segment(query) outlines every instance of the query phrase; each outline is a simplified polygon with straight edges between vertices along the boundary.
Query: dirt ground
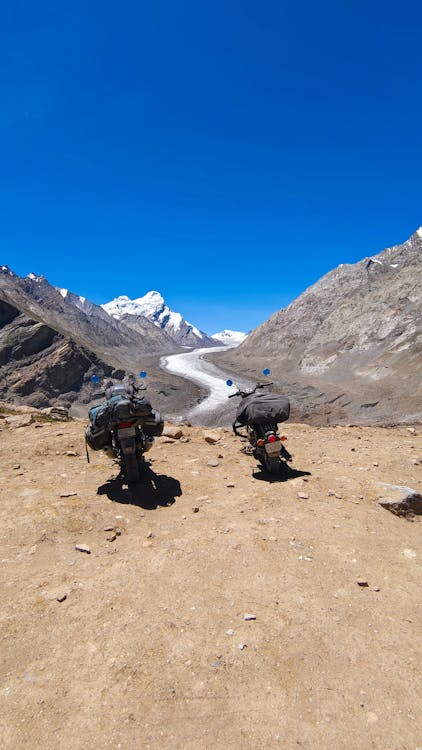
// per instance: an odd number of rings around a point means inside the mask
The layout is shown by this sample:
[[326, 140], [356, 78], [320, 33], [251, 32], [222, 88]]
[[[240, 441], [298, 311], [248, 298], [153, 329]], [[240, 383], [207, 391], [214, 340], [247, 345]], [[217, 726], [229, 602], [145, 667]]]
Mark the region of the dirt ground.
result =
[[[8, 428], [1, 422], [1, 645], [0, 742], [3, 750], [107, 748], [197, 750], [220, 748], [274, 748], [312, 750], [415, 750], [422, 746], [421, 625], [421, 522], [399, 518], [379, 506], [380, 481], [422, 490], [422, 430], [345, 427], [320, 428], [286, 423], [287, 446], [294, 457], [291, 473], [280, 482], [260, 472], [253, 457], [240, 452], [241, 441], [223, 429], [218, 444], [206, 444], [202, 428], [183, 427], [185, 442], [159, 439], [150, 453], [151, 467], [143, 482], [130, 490], [117, 481], [117, 467], [102, 453], [91, 454], [91, 464], [86, 464], [82, 421]], [[79, 543], [89, 546], [90, 554], [74, 549]]]

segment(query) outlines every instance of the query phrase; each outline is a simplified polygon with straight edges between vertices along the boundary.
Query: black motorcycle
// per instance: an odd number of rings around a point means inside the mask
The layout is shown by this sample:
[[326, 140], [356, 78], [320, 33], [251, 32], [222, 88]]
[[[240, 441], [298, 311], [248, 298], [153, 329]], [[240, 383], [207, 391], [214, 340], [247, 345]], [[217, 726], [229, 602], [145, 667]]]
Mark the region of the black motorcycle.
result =
[[[102, 404], [91, 408], [89, 412], [90, 423], [85, 432], [86, 443], [94, 450], [104, 450], [108, 456], [118, 461], [122, 474], [128, 482], [137, 482], [145, 465], [144, 455], [153, 446], [155, 437], [162, 435], [164, 423], [160, 413], [153, 409], [149, 401], [141, 392], [146, 390], [145, 385], [137, 385], [134, 378], [130, 376], [117, 385], [110, 381], [106, 386], [105, 391], [94, 394], [93, 398], [106, 398]], [[94, 375], [91, 379], [95, 384], [99, 382], [99, 377]], [[145, 378], [147, 373], [141, 372], [140, 377]]]
[[[278, 424], [288, 419], [290, 414], [290, 402], [286, 396], [272, 393], [263, 393], [262, 389], [269, 387], [274, 383], [257, 383], [251, 391], [246, 391], [239, 389], [234, 393], [230, 394], [229, 398], [240, 396], [241, 400], [236, 412], [236, 418], [233, 424], [233, 432], [240, 437], [247, 437], [250, 443], [253, 455], [265, 470], [273, 474], [280, 473], [285, 463], [291, 461], [292, 457], [285, 447], [286, 436], [278, 434]], [[227, 380], [226, 384], [230, 387], [234, 385], [232, 380]], [[262, 374], [269, 375], [271, 370], [265, 369]]]

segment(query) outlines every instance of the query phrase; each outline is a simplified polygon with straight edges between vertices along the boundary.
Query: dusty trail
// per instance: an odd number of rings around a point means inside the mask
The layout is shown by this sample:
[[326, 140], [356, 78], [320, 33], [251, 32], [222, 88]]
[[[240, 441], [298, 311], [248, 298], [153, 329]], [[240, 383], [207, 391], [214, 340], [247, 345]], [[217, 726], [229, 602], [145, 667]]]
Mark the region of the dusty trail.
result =
[[[422, 491], [422, 437], [405, 429], [317, 428], [285, 424], [296, 472], [274, 483], [258, 471], [253, 458], [239, 451], [240, 442], [223, 429], [215, 446], [205, 442], [202, 429], [183, 427], [185, 442], [159, 439], [151, 454], [151, 472], [131, 491], [118, 484], [113, 466], [104, 454], [93, 454], [89, 467], [84, 459], [83, 422], [9, 428], [0, 422], [1, 499], [0, 606], [1, 640], [0, 735], [1, 750], [108, 748], [166, 750], [254, 749], [265, 748], [413, 750], [422, 745], [421, 626], [421, 524], [398, 518], [378, 506], [379, 482], [410, 485]], [[75, 551], [78, 543], [87, 544], [92, 554]]]

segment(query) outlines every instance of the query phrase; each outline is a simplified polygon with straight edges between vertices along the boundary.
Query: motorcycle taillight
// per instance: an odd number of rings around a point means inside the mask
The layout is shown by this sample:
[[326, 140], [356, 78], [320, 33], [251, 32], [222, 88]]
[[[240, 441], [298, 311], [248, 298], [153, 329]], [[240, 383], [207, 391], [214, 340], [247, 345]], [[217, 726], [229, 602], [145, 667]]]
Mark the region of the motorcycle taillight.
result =
[[132, 422], [128, 421], [123, 422], [119, 423], [118, 423], [117, 427], [120, 429], [127, 428], [132, 426]]
[[277, 441], [277, 437], [273, 434], [268, 437], [268, 441], [269, 443], [273, 443]]

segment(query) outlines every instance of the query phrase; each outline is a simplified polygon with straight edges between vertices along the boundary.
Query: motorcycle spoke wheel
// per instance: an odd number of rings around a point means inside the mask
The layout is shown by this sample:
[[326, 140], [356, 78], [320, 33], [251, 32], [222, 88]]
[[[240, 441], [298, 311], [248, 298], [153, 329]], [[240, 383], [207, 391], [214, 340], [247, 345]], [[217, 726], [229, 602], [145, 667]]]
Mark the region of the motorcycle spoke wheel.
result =
[[270, 473], [275, 474], [280, 473], [281, 469], [281, 462], [278, 456], [276, 457], [265, 456], [263, 464], [265, 469]]
[[130, 482], [134, 482], [139, 481], [140, 477], [140, 469], [138, 457], [136, 454], [128, 454], [124, 456], [124, 469], [127, 481]]

